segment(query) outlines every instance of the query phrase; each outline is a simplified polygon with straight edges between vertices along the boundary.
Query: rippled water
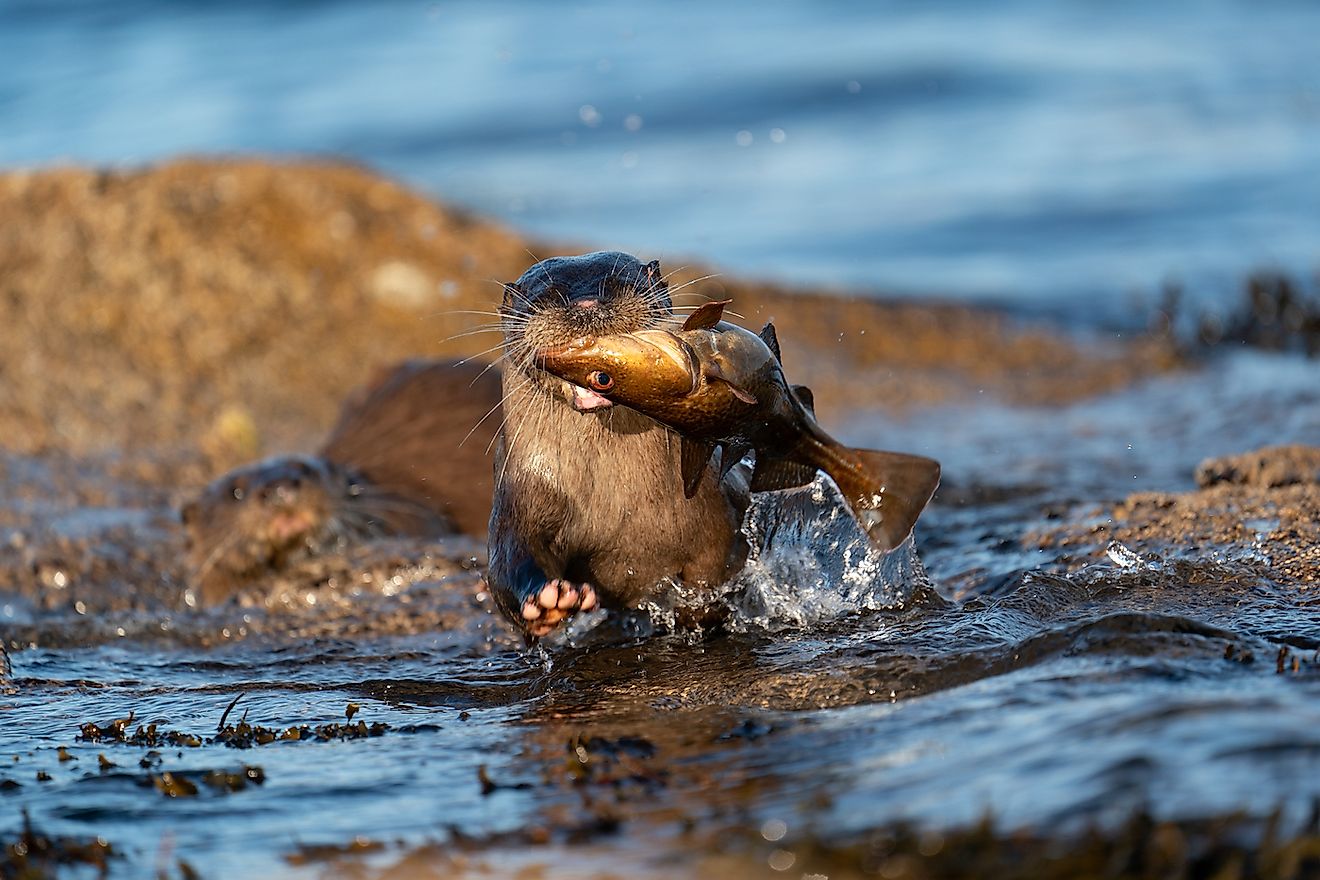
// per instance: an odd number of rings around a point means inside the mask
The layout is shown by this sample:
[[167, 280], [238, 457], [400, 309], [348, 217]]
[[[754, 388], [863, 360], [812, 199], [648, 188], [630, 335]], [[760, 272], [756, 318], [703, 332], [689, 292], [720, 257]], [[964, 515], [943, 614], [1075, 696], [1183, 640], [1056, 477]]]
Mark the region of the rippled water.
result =
[[[1164, 380], [1047, 415], [1036, 410], [984, 405], [985, 442], [972, 442], [948, 470], [991, 500], [937, 505], [922, 522], [919, 561], [910, 547], [883, 559], [873, 558], [825, 484], [760, 499], [746, 526], [759, 547], [732, 600], [738, 611], [724, 634], [663, 634], [636, 618], [577, 627], [568, 643], [526, 652], [460, 577], [416, 583], [402, 592], [417, 612], [441, 606], [452, 624], [412, 635], [350, 634], [349, 623], [387, 617], [397, 600], [365, 592], [351, 609], [193, 611], [166, 597], [120, 618], [169, 622], [169, 630], [118, 637], [72, 611], [29, 611], [16, 632], [55, 644], [67, 632], [91, 646], [18, 650], [13, 693], [0, 698], [0, 775], [22, 785], [0, 801], [27, 809], [46, 834], [102, 835], [125, 855], [124, 876], [180, 856], [209, 876], [317, 876], [325, 866], [286, 862], [306, 845], [345, 844], [359, 836], [387, 845], [367, 861], [381, 865], [426, 842], [472, 848], [495, 866], [543, 865], [553, 877], [599, 870], [659, 876], [783, 823], [781, 846], [841, 838], [903, 818], [939, 829], [974, 822], [989, 811], [1005, 826], [1031, 825], [1058, 833], [1121, 818], [1141, 804], [1170, 817], [1283, 808], [1288, 821], [1299, 820], [1320, 792], [1320, 621], [1313, 596], [1278, 585], [1247, 555], [1185, 553], [1166, 561], [1123, 551], [1071, 573], [1017, 537], [1042, 523], [1050, 506], [1123, 495], [1135, 460], [1140, 480], [1179, 489], [1191, 482], [1146, 446], [1115, 452], [1088, 427], [1114, 411], [1150, 413], [1126, 425], [1135, 435], [1157, 429], [1168, 388], [1212, 385], [1220, 403], [1179, 414], [1184, 454], [1254, 441], [1265, 411], [1286, 431], [1315, 428], [1320, 382], [1278, 383], [1271, 368], [1295, 361], [1251, 354], [1220, 360], [1190, 379]], [[360, 705], [356, 720], [390, 725], [380, 736], [329, 742], [281, 741], [242, 750], [218, 744], [159, 748], [158, 762], [142, 768], [147, 747], [75, 740], [81, 725], [127, 716], [206, 738], [239, 693], [231, 716], [278, 729], [343, 721], [348, 703]], [[260, 766], [265, 783], [226, 793], [199, 783], [196, 797], [169, 799], [151, 787], [149, 773], [240, 769]], [[938, 410], [902, 423], [860, 422], [909, 446], [937, 452], [947, 429]], [[1041, 471], [1017, 470], [1018, 446], [996, 438], [1036, 436]], [[199, 648], [223, 626], [234, 636], [246, 625], [248, 637]], [[527, 833], [539, 827], [557, 847], [527, 849]], [[297, 634], [322, 613], [329, 623], [319, 636]]]
[[1320, 217], [1320, 62], [1314, 49], [1320, 9], [1304, 1], [1262, 4], [1217, 0], [1192, 7], [1138, 2], [732, 3], [353, 2], [345, 0], [289, 4], [127, 1], [118, 4], [10, 2], [0, 8], [0, 164], [141, 162], [186, 152], [246, 151], [335, 155], [360, 160], [557, 242], [576, 240], [675, 259], [694, 257], [746, 274], [905, 292], [941, 292], [1120, 318], [1132, 309], [1131, 295], [1177, 277], [1207, 302], [1221, 301], [1247, 271], [1265, 264], [1304, 274], [1315, 270]]

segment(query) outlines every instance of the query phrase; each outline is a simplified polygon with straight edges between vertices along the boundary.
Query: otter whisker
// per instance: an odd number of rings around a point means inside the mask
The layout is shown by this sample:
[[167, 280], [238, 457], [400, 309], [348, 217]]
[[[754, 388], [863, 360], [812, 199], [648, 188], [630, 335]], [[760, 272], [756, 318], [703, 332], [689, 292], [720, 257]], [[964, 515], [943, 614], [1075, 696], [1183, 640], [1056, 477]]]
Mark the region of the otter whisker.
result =
[[469, 329], [446, 337], [440, 340], [440, 344], [445, 344], [466, 338], [489, 333], [503, 333], [502, 328], [496, 326], [494, 327], [488, 327]]
[[484, 377], [486, 373], [500, 364], [509, 360], [510, 354], [506, 349], [506, 352], [493, 360], [485, 366], [481, 372], [474, 378], [469, 387], [473, 386]]
[[[459, 445], [462, 446], [480, 426], [488, 418], [498, 410], [500, 410], [509, 397], [530, 383], [530, 378], [526, 378], [518, 385], [505, 394], [496, 405], [490, 408], [467, 433]], [[495, 442], [493, 437], [485, 452], [489, 453], [491, 446]]]
[[[690, 280], [670, 289], [669, 293], [671, 297], [685, 291], [689, 288], [704, 281], [711, 280], [720, 277], [722, 273], [709, 273], [709, 274]], [[688, 295], [702, 295], [694, 292]]]
[[469, 309], [454, 309], [452, 310], [444, 310], [432, 313], [422, 316], [422, 318], [444, 317], [462, 315], [473, 315], [500, 318], [499, 312], [491, 310]]
[[488, 348], [484, 350], [467, 356], [461, 359], [458, 363], [463, 364], [469, 363], [491, 353], [505, 348], [507, 343], [502, 342], [499, 344]]

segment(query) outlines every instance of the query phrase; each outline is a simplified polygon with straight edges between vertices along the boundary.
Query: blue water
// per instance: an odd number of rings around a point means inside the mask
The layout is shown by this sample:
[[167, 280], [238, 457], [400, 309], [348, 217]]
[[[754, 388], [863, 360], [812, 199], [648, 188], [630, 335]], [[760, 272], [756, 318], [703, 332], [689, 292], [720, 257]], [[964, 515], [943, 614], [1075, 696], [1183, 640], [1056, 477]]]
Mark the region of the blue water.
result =
[[1225, 303], [1248, 270], [1266, 265], [1309, 275], [1320, 262], [1320, 5], [1308, 3], [971, 2], [694, 3], [384, 2], [10, 2], [0, 14], [0, 166], [42, 166], [65, 161], [136, 164], [186, 153], [246, 152], [346, 156], [555, 242], [622, 247], [677, 263], [695, 258], [741, 274], [915, 294], [939, 294], [1113, 318], [1169, 278], [1184, 281], [1203, 302]]

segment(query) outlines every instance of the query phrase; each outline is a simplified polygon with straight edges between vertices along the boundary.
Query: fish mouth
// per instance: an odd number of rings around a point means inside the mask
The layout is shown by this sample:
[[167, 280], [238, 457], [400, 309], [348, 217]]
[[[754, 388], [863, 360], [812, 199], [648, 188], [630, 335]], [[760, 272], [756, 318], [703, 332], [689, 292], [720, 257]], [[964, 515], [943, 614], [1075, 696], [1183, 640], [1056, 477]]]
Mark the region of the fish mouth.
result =
[[574, 409], [580, 412], [592, 412], [612, 407], [614, 403], [596, 392], [573, 383], [569, 382], [573, 395], [571, 403]]

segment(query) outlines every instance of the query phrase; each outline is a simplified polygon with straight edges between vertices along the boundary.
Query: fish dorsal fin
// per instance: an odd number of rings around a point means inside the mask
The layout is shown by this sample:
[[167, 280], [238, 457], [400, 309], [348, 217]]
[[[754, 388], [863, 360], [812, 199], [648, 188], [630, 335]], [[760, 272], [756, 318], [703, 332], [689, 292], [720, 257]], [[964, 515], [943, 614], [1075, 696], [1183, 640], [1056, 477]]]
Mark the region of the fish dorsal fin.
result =
[[816, 468], [780, 458], [764, 457], [758, 452], [755, 468], [750, 488], [752, 492], [773, 491], [800, 487], [808, 484], [815, 478]]
[[799, 400], [814, 417], [815, 415], [815, 409], [814, 394], [809, 387], [802, 385], [792, 385], [792, 390]]
[[776, 331], [772, 322], [767, 322], [760, 331], [758, 335], [774, 355], [776, 360], [782, 364], [782, 359], [780, 346], [777, 337]]
[[685, 497], [690, 499], [695, 496], [698, 487], [707, 465], [714, 451], [714, 444], [694, 440], [684, 437], [681, 441], [681, 470]]
[[727, 377], [719, 361], [711, 358], [702, 363], [702, 372], [708, 380], [718, 381], [728, 386], [737, 399], [749, 405], [754, 405], [758, 403], [756, 396]]
[[689, 314], [682, 327], [683, 330], [711, 329], [722, 320], [725, 307], [733, 301], [732, 300], [712, 301], [703, 304]]

